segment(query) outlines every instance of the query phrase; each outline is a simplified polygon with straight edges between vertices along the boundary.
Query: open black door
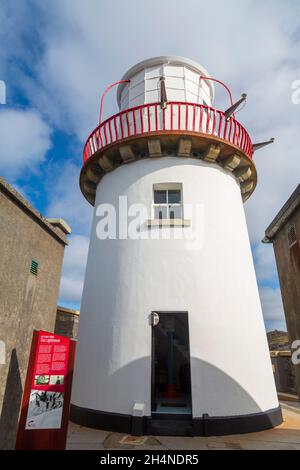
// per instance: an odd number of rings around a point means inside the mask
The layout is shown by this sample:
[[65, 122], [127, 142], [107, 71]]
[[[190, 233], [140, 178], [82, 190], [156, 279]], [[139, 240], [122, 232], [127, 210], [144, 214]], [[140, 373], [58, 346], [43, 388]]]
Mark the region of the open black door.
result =
[[191, 415], [191, 389], [190, 358], [188, 316], [187, 312], [156, 312], [152, 314], [152, 380], [151, 401], [152, 415], [167, 415], [171, 414], [182, 415]]

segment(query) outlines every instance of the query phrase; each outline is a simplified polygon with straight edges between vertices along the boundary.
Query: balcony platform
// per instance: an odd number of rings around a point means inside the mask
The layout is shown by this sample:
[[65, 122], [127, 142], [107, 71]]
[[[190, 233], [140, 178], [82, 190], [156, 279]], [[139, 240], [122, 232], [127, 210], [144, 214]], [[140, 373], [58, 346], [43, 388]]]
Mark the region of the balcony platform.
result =
[[232, 117], [226, 120], [225, 115], [222, 111], [206, 106], [192, 103], [170, 102], [162, 109], [160, 103], [148, 104], [123, 111], [111, 117], [98, 126], [90, 135], [85, 145], [83, 158], [84, 162], [80, 177], [80, 184], [81, 190], [88, 201], [93, 205], [97, 186], [103, 176], [121, 165], [147, 158], [161, 158], [172, 155], [181, 158], [191, 158], [203, 160], [209, 163], [216, 163], [226, 170], [232, 172], [240, 184], [243, 201], [247, 200], [254, 190], [257, 182], [256, 168], [252, 160], [253, 153], [251, 140], [247, 132], [241, 124]]

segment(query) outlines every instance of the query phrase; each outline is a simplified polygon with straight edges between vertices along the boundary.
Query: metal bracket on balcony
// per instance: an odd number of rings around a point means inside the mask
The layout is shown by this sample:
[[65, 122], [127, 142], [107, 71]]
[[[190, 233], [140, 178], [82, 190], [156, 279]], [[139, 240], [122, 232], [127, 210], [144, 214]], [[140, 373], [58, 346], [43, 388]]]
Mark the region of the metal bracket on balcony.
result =
[[113, 163], [110, 159], [110, 158], [103, 154], [99, 159], [98, 162], [101, 168], [106, 172], [111, 170], [114, 168], [114, 164]]
[[85, 192], [91, 195], [95, 195], [97, 186], [94, 182], [88, 180], [84, 182], [83, 185]]
[[224, 160], [222, 162], [224, 168], [229, 171], [233, 171], [236, 167], [237, 168], [241, 161], [241, 157], [239, 155], [235, 154], [234, 154], [232, 155], [231, 155]]
[[86, 174], [89, 181], [94, 182], [92, 183], [98, 184], [101, 179], [103, 173], [100, 169], [98, 165], [91, 165], [87, 170]]
[[219, 145], [214, 144], [210, 144], [208, 148], [206, 150], [203, 156], [203, 159], [209, 162], [214, 163], [215, 163], [219, 155], [221, 150], [221, 146]]
[[135, 155], [130, 145], [123, 145], [121, 146], [120, 146], [119, 150], [122, 160], [125, 162], [133, 161], [135, 159]]
[[177, 154], [179, 156], [185, 157], [189, 157], [191, 153], [192, 145], [192, 141], [191, 139], [181, 138], [179, 140]]
[[162, 156], [161, 143], [159, 139], [150, 139], [149, 141], [148, 139], [148, 144], [149, 156], [152, 157], [160, 157]]
[[162, 109], [165, 109], [167, 106], [167, 97], [165, 81], [165, 77], [163, 76], [161, 76], [160, 79], [160, 105]]
[[243, 93], [238, 101], [231, 106], [224, 112], [226, 120], [230, 120], [229, 119], [232, 115], [242, 103], [246, 101], [247, 94]]
[[272, 138], [271, 137], [269, 141], [259, 142], [261, 143], [256, 143], [252, 145], [253, 151], [254, 152], [259, 149], [264, 147], [274, 142], [274, 141], [276, 139]]

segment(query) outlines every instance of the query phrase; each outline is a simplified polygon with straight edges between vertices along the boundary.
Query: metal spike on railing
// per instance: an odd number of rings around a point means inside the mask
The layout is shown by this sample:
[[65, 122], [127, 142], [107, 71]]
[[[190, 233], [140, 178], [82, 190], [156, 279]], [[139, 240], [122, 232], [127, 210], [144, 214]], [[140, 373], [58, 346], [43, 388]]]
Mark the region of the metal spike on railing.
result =
[[270, 138], [269, 141], [259, 142], [261, 143], [256, 143], [252, 145], [253, 151], [254, 152], [259, 149], [268, 145], [274, 142], [275, 139], [274, 138]]
[[243, 93], [238, 101], [231, 106], [224, 112], [226, 120], [228, 120], [231, 116], [236, 110], [246, 99], [247, 95], [244, 93]]

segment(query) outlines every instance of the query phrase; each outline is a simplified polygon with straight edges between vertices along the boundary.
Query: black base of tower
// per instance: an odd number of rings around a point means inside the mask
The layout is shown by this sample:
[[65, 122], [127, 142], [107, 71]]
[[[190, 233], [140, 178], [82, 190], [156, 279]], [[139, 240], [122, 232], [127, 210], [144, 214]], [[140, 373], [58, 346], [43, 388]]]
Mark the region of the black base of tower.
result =
[[136, 435], [196, 436], [210, 436], [236, 434], [240, 434], [260, 431], [272, 428], [281, 424], [283, 420], [280, 405], [276, 408], [262, 412], [244, 415], [215, 417], [205, 414], [200, 418], [182, 414], [164, 414], [142, 417], [135, 417], [130, 415], [106, 412], [84, 408], [75, 405], [71, 405], [70, 418], [72, 422], [88, 427]]

